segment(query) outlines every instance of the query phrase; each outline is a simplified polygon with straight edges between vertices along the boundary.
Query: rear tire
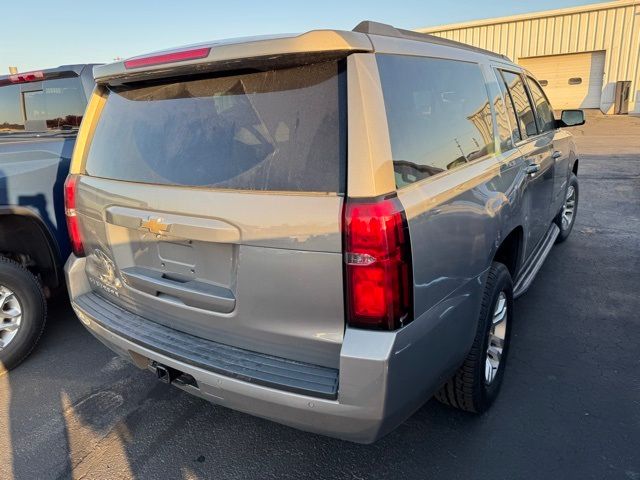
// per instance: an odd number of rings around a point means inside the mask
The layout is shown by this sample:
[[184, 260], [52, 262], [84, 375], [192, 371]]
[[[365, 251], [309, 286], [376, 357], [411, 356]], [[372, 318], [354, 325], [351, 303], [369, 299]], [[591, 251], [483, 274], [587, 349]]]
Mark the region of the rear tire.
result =
[[463, 364], [453, 377], [434, 395], [442, 403], [468, 412], [481, 413], [488, 409], [497, 396], [502, 383], [510, 341], [510, 335], [513, 316], [513, 289], [511, 277], [505, 265], [493, 261], [490, 268], [483, 295], [477, 329], [473, 344]]
[[578, 180], [575, 174], [571, 173], [568, 182], [567, 190], [562, 208], [554, 220], [560, 231], [555, 243], [563, 243], [569, 236], [575, 223], [578, 205], [579, 195], [579, 191]]
[[44, 328], [46, 317], [46, 303], [43, 291], [36, 277], [28, 270], [16, 262], [0, 256], [0, 374], [12, 369], [18, 365], [30, 354], [40, 337]]

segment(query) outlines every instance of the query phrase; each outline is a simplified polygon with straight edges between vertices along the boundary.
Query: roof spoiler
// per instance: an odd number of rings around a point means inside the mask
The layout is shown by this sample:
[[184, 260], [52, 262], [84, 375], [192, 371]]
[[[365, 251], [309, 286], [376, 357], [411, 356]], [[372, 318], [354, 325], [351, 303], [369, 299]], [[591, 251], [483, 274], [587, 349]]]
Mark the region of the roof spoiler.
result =
[[263, 70], [268, 68], [292, 66], [343, 57], [348, 53], [374, 51], [368, 36], [355, 32], [327, 30], [315, 30], [306, 33], [295, 35], [243, 38], [215, 42], [150, 54], [100, 66], [94, 68], [94, 78], [98, 84], [120, 85], [125, 83], [220, 71], [243, 69]]
[[98, 84], [122, 85], [126, 83], [221, 71], [244, 69], [263, 70], [273, 68], [280, 68], [342, 57], [349, 53], [375, 51], [368, 35], [379, 35], [425, 42], [464, 49], [510, 61], [507, 57], [493, 52], [436, 36], [397, 28], [387, 24], [370, 21], [362, 21], [351, 31], [327, 30], [313, 30], [302, 34], [241, 38], [218, 41], [149, 54], [95, 67], [94, 78]]
[[376, 35], [428, 42], [434, 44], [459, 48], [499, 58], [510, 62], [511, 61], [507, 56], [477, 47], [437, 36], [409, 30], [399, 29], [391, 25], [367, 20], [359, 23], [352, 31], [372, 35]]

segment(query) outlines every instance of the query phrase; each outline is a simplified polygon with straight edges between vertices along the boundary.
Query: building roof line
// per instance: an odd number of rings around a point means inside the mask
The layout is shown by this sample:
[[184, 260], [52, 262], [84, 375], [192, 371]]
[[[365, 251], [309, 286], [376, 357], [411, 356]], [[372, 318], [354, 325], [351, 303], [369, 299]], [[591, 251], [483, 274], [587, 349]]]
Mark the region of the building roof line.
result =
[[483, 26], [493, 25], [518, 21], [551, 17], [603, 10], [633, 6], [640, 6], [640, 0], [617, 0], [608, 2], [590, 4], [574, 7], [559, 9], [534, 12], [502, 17], [483, 19], [423, 28], [417, 28], [414, 30], [423, 33], [431, 33]]

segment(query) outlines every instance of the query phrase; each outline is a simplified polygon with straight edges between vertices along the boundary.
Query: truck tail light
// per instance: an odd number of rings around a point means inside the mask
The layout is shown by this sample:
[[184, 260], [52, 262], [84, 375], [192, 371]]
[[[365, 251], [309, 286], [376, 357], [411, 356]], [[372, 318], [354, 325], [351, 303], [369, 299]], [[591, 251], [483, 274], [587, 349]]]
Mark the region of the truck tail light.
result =
[[184, 61], [205, 58], [209, 55], [211, 48], [198, 48], [196, 49], [188, 50], [141, 57], [140, 57], [124, 61], [125, 69], [130, 69]]
[[76, 209], [77, 183], [79, 177], [75, 175], [69, 175], [64, 186], [65, 212], [70, 241], [73, 253], [78, 257], [82, 257], [85, 256], [83, 242], [81, 235]]
[[343, 217], [343, 225], [348, 321], [350, 326], [365, 328], [391, 330], [399, 328], [412, 320], [412, 307], [413, 285], [409, 235], [404, 209], [396, 196], [382, 199], [364, 200], [350, 199], [346, 201]]

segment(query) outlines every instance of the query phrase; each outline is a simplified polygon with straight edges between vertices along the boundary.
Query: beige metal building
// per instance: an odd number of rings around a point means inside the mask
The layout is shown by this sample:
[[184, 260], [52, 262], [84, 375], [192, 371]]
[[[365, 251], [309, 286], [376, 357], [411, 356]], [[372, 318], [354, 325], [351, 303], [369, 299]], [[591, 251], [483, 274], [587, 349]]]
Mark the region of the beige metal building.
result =
[[419, 29], [419, 31], [440, 36], [504, 54], [530, 70], [542, 83], [555, 109], [570, 108], [599, 108], [606, 113], [614, 113], [616, 85], [617, 81], [631, 81], [630, 88], [627, 83], [629, 113], [640, 115], [640, 0], [619, 0], [611, 2], [594, 4], [577, 7]]

